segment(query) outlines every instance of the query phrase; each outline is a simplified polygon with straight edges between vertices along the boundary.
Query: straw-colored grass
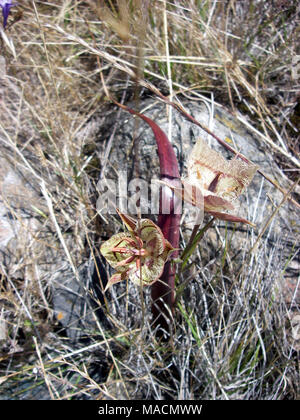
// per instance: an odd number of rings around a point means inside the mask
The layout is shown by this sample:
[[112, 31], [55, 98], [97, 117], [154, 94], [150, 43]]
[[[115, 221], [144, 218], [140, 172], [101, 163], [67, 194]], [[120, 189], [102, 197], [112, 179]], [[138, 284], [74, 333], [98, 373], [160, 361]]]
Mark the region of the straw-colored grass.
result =
[[[271, 154], [292, 183], [299, 175], [299, 108], [297, 104], [300, 78], [294, 80], [292, 69], [293, 58], [299, 53], [299, 4], [282, 0], [243, 2], [206, 0], [200, 1], [155, 0], [113, 1], [23, 1], [11, 10], [6, 35], [2, 37], [0, 54], [6, 76], [0, 79], [1, 98], [0, 145], [1, 156], [8, 160], [30, 180], [32, 194], [26, 203], [27, 213], [39, 222], [26, 243], [17, 243], [13, 270], [0, 260], [0, 398], [105, 399], [298, 399], [300, 394], [295, 333], [291, 328], [293, 314], [278, 286], [289, 263], [295, 261], [298, 249], [295, 243], [288, 257], [281, 253], [281, 239], [267, 249], [262, 238], [255, 253], [248, 253], [256, 241], [249, 235], [246, 239], [248, 245], [237, 263], [231, 263], [232, 255], [226, 230], [216, 231], [222, 238], [222, 248], [214, 249], [205, 237], [183, 276], [191, 278], [176, 307], [173, 336], [168, 343], [158, 342], [152, 329], [148, 289], [142, 302], [139, 290], [122, 285], [100, 303], [90, 283], [82, 281], [82, 270], [99, 256], [98, 242], [119, 227], [113, 218], [110, 222], [110, 233], [96, 211], [94, 191], [103, 163], [98, 160], [96, 135], [112, 110], [104, 89], [120, 101], [139, 100], [151, 94], [155, 100], [155, 88], [170, 98], [214, 98], [241, 118], [240, 112], [247, 116], [247, 127], [256, 134], [261, 148]], [[51, 289], [67, 273], [76, 280], [86, 301], [81, 320], [81, 338], [76, 345], [63, 334], [60, 314], [53, 311]], [[100, 304], [112, 328], [106, 328], [96, 310]], [[21, 221], [21, 215], [10, 202], [12, 218]], [[96, 116], [97, 127], [86, 123]]]

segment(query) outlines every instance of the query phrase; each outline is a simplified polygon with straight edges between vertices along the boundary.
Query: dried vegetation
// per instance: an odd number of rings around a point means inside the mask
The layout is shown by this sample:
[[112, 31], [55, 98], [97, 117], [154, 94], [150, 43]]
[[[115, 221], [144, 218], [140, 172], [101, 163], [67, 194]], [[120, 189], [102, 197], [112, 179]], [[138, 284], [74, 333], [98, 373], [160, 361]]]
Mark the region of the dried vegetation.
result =
[[[295, 240], [287, 257], [280, 237], [270, 245], [267, 233], [261, 237], [255, 253], [249, 253], [260, 232], [245, 232], [245, 244], [236, 263], [229, 243], [234, 240], [234, 228], [222, 229], [213, 227], [217, 240], [214, 244], [205, 237], [183, 276], [191, 280], [178, 301], [174, 321], [174, 334], [169, 342], [158, 342], [151, 327], [148, 290], [143, 296], [135, 286], [121, 285], [100, 302], [95, 285], [82, 275], [82, 267], [88, 267], [99, 255], [99, 244], [105, 233], [103, 219], [96, 216], [94, 188], [103, 163], [97, 153], [97, 134], [112, 108], [106, 97], [101, 76], [110, 92], [121, 101], [138, 100], [156, 93], [146, 88], [145, 80], [170, 98], [200, 100], [203, 96], [246, 115], [249, 129], [255, 131], [265, 153], [271, 153], [291, 183], [299, 177], [299, 78], [293, 78], [294, 57], [299, 55], [299, 4], [295, 1], [276, 0], [243, 2], [206, 0], [200, 1], [155, 0], [151, 1], [22, 1], [10, 14], [6, 35], [12, 43], [1, 41], [1, 100], [0, 145], [1, 157], [9, 162], [28, 182], [22, 207], [9, 200], [12, 221], [22, 223], [27, 233], [26, 237], [19, 232], [10, 264], [1, 258], [0, 277], [0, 398], [104, 399], [299, 399], [299, 309], [297, 301], [298, 282], [287, 300], [280, 287], [287, 270], [295, 264], [299, 246]], [[64, 314], [55, 312], [52, 305], [52, 289], [66, 273], [74, 277], [85, 300], [81, 317], [80, 336], [75, 343], [66, 336], [62, 320]], [[111, 234], [118, 229], [117, 221], [110, 221]], [[96, 115], [97, 126], [86, 125]], [[24, 216], [36, 223], [24, 226]], [[103, 320], [103, 313], [108, 318], [108, 326]], [[135, 74], [142, 78], [137, 85]]]

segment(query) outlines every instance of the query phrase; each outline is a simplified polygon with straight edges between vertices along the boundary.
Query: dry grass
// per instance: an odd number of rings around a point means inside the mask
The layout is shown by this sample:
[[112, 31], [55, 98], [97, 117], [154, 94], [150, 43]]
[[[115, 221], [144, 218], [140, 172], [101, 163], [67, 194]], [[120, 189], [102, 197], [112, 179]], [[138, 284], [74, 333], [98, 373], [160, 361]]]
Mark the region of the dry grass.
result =
[[[149, 95], [144, 82], [149, 82], [166, 95], [191, 98], [210, 98], [248, 116], [248, 128], [256, 133], [266, 153], [271, 153], [292, 181], [299, 175], [298, 149], [299, 129], [298, 80], [292, 80], [291, 65], [299, 47], [299, 5], [281, 0], [245, 2], [225, 1], [152, 1], [148, 13], [146, 1], [134, 0], [128, 9], [126, 1], [25, 1], [12, 11], [9, 22], [21, 18], [8, 28], [6, 33], [13, 45], [2, 41], [1, 56], [5, 57], [7, 77], [0, 79], [1, 89], [0, 153], [30, 180], [31, 195], [24, 205], [27, 214], [39, 222], [24, 243], [17, 240], [13, 264], [9, 269], [1, 259], [0, 274], [0, 376], [1, 398], [100, 399], [104, 398], [179, 399], [299, 399], [299, 379], [295, 338], [291, 336], [291, 307], [277, 288], [289, 263], [297, 258], [297, 243], [291, 249], [289, 258], [281, 251], [285, 243], [281, 237], [270, 249], [261, 241], [255, 255], [245, 251], [237, 264], [226, 264], [232, 257], [225, 230], [221, 232], [223, 246], [216, 250], [204, 239], [205, 256], [199, 249], [186, 275], [192, 279], [179, 301], [174, 322], [174, 335], [168, 343], [159, 343], [153, 334], [149, 309], [149, 291], [145, 291], [143, 306], [139, 290], [123, 285], [112, 291], [109, 299], [101, 303], [83, 271], [98, 255], [98, 241], [106, 234], [96, 214], [94, 191], [101, 167], [97, 154], [96, 134], [111, 111], [100, 78], [100, 72], [109, 90], [119, 99], [126, 100]], [[65, 275], [73, 276], [84, 300], [80, 337], [76, 345], [62, 334], [61, 313], [54, 313], [50, 291]], [[12, 219], [18, 221], [25, 215], [11, 202]], [[100, 303], [109, 320], [109, 327], [101, 321], [97, 307]], [[96, 114], [98, 127], [86, 129], [86, 123]], [[250, 233], [246, 238], [248, 251], [256, 241]], [[135, 73], [142, 78], [137, 90]], [[117, 224], [111, 223], [112, 234]]]

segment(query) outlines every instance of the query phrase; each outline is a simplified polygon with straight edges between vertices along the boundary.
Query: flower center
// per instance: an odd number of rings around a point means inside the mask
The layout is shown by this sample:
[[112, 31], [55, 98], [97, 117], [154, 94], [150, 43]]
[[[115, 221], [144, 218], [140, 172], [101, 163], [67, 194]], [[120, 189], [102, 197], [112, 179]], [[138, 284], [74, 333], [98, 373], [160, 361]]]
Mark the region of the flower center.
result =
[[135, 252], [135, 255], [140, 257], [144, 257], [148, 255], [148, 251], [146, 249], [142, 248], [141, 249], [137, 249]]

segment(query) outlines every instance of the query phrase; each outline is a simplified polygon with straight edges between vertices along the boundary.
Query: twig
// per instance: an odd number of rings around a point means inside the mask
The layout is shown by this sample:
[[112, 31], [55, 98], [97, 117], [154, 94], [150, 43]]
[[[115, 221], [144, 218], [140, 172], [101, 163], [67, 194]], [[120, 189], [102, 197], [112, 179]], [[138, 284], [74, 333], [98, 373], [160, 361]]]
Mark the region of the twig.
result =
[[42, 180], [41, 185], [41, 191], [45, 199], [48, 206], [49, 212], [57, 232], [58, 236], [63, 247], [70, 264], [71, 267], [77, 281], [79, 281], [78, 271], [77, 271], [67, 246], [64, 239], [60, 228], [57, 222], [54, 211], [51, 199], [48, 194], [45, 184], [44, 180]]
[[[167, 71], [168, 81], [169, 93], [169, 97], [172, 101], [173, 94], [172, 79], [171, 74], [171, 70], [169, 54], [169, 48], [168, 31], [167, 10], [166, 0], [164, 0], [163, 4], [164, 10], [163, 22], [164, 24], [164, 35], [165, 47], [166, 55]], [[171, 142], [172, 142], [172, 107], [168, 107], [168, 122], [169, 120], [168, 129], [168, 137]]]
[[[115, 57], [108, 53], [93, 47], [81, 38], [66, 32], [60, 27], [57, 25], [53, 25], [47, 24], [46, 26], [59, 32], [71, 40], [77, 42], [82, 45], [95, 55], [103, 57], [103, 59], [111, 63], [116, 68], [130, 75], [135, 80], [137, 80], [137, 74], [135, 70], [136, 66], [120, 58]], [[142, 86], [150, 90], [154, 93], [166, 103], [172, 106], [186, 118], [190, 121], [197, 125], [218, 141], [223, 146], [231, 152], [239, 157], [246, 162], [250, 162], [247, 158], [237, 151], [216, 135], [204, 125], [196, 120], [191, 116], [177, 103], [171, 101], [165, 96], [152, 84], [139, 77], [138, 83]], [[262, 176], [283, 194], [287, 194], [285, 190], [279, 186], [277, 182], [260, 170], [257, 171]], [[276, 146], [277, 150], [282, 153], [290, 160], [300, 168], [300, 164], [294, 157], [282, 150], [281, 146]], [[159, 79], [164, 80], [164, 78], [156, 74], [145, 69], [146, 73]], [[300, 204], [295, 201], [291, 196], [287, 198], [295, 205], [300, 208]], [[183, 89], [187, 89], [181, 86], [179, 86]]]
[[40, 365], [45, 381], [47, 387], [52, 400], [54, 400], [56, 399], [52, 391], [51, 383], [48, 378], [48, 376], [46, 373], [46, 372], [42, 358], [39, 347], [37, 342], [36, 337], [33, 336], [34, 346], [35, 344], [36, 353], [37, 353]]

